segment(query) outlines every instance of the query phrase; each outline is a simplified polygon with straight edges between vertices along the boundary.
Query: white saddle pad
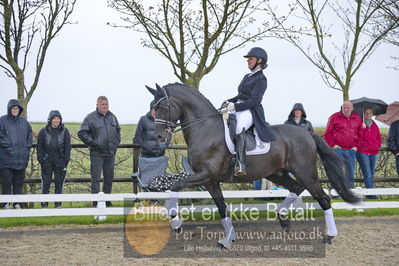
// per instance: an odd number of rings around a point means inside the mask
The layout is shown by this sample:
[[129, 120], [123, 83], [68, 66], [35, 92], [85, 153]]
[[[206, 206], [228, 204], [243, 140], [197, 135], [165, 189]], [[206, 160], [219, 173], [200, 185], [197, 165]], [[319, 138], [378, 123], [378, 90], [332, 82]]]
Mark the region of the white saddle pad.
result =
[[[254, 150], [245, 152], [248, 155], [257, 155], [264, 154], [268, 152], [270, 148], [270, 142], [264, 142], [259, 139], [257, 132], [255, 127], [254, 131], [256, 143], [256, 147]], [[227, 119], [225, 119], [225, 116], [223, 116], [225, 139], [226, 144], [231, 154], [235, 154], [235, 147], [230, 137], [230, 135], [227, 123]]]

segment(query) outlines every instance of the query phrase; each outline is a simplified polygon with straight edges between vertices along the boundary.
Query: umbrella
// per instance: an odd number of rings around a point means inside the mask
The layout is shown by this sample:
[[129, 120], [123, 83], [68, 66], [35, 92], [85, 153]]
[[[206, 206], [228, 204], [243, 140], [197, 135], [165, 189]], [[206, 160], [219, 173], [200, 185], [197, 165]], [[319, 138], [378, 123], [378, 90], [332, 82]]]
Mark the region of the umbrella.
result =
[[360, 115], [362, 118], [363, 116], [364, 109], [369, 107], [373, 109], [373, 114], [376, 115], [384, 114], [386, 113], [388, 104], [383, 101], [379, 99], [375, 99], [364, 97], [361, 98], [352, 100], [351, 101], [353, 105], [354, 109], [353, 111]]
[[388, 106], [386, 114], [383, 114], [376, 116], [376, 120], [386, 124], [386, 125], [390, 126], [394, 121], [399, 120], [399, 101], [396, 101], [388, 105]]

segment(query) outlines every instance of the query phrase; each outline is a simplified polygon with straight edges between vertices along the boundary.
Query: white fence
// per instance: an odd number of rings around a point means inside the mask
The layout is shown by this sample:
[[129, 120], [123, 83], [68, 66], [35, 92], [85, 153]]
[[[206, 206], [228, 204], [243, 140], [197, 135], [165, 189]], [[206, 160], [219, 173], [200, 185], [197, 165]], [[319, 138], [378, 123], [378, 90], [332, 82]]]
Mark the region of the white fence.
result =
[[[102, 193], [96, 194], [49, 194], [45, 195], [39, 194], [17, 195], [0, 195], [0, 203], [11, 202], [87, 202], [98, 201], [97, 208], [70, 208], [54, 209], [50, 208], [28, 209], [0, 209], [0, 217], [35, 217], [58, 216], [94, 216], [102, 220], [107, 215], [124, 215], [128, 213], [132, 213], [132, 208], [114, 207], [105, 207], [105, 201], [129, 201], [159, 199], [167, 199], [171, 197], [170, 193], [164, 192], [150, 192], [115, 194], [106, 194]], [[249, 191], [223, 191], [224, 198], [251, 198], [284, 197], [288, 195], [288, 190], [253, 190]], [[355, 209], [360, 210], [372, 208], [399, 208], [399, 201], [364, 201], [355, 205], [344, 202], [336, 202], [332, 203], [332, 209], [345, 209], [350, 210]], [[357, 194], [361, 196], [372, 195], [399, 195], [399, 188], [384, 188], [366, 189], [359, 188], [352, 190]], [[264, 210], [273, 211], [279, 204], [266, 202], [263, 204], [254, 204], [232, 205], [227, 207], [232, 211], [241, 208], [247, 209], [256, 208], [260, 211]], [[211, 197], [209, 193], [205, 191], [201, 192], [195, 191], [191, 192], [179, 192], [179, 199], [210, 199]], [[320, 209], [319, 203], [306, 203], [302, 202], [301, 197], [306, 197], [311, 195], [305, 190], [293, 205], [294, 208], [308, 208], [310, 204], [315, 209]], [[193, 206], [179, 206], [179, 211], [188, 210], [194, 212], [200, 212], [206, 208], [216, 211], [215, 205], [195, 205]], [[336, 190], [325, 190], [328, 195], [337, 196]], [[144, 213], [150, 209], [144, 207], [133, 211]]]

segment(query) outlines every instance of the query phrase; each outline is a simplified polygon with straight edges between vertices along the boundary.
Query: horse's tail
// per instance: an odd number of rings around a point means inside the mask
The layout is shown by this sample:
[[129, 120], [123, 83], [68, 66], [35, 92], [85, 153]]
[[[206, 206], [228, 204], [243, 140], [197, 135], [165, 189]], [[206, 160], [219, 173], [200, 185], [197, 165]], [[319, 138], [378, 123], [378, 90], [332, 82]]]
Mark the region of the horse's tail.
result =
[[360, 198], [355, 195], [350, 189], [345, 179], [347, 178], [347, 170], [344, 162], [340, 156], [336, 153], [326, 144], [322, 138], [315, 134], [311, 134], [316, 144], [318, 153], [325, 168], [327, 176], [333, 187], [342, 198], [347, 202], [352, 203], [356, 203], [360, 201]]

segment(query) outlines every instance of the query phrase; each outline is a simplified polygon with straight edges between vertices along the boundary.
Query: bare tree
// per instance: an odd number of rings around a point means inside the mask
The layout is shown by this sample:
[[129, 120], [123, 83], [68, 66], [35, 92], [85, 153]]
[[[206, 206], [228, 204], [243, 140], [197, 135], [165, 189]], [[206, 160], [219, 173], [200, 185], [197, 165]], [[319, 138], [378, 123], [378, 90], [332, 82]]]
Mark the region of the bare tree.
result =
[[[76, 0], [0, 0], [0, 24], [0, 66], [5, 72], [10, 77], [16, 81], [17, 89], [17, 97], [25, 109], [23, 116], [27, 117], [27, 106], [38, 85], [48, 49], [52, 41], [60, 31], [65, 24], [68, 24], [68, 19], [73, 11]], [[33, 77], [31, 82], [28, 86], [27, 75], [30, 61], [32, 64]]]
[[[391, 44], [397, 46], [399, 49], [399, 27], [397, 22], [399, 21], [399, 1], [397, 0], [391, 0], [386, 3], [387, 4], [381, 6], [380, 15], [375, 22], [375, 27], [380, 30], [382, 31], [385, 27], [380, 25], [383, 25], [396, 24], [396, 28], [392, 29], [386, 36], [384, 40]], [[394, 56], [390, 57], [395, 61], [399, 62], [399, 58]], [[390, 67], [396, 70], [399, 70], [399, 65], [398, 65]]]
[[111, 24], [112, 26], [127, 27], [147, 35], [142, 40], [142, 44], [146, 47], [155, 49], [163, 55], [171, 64], [174, 74], [181, 82], [189, 84], [198, 90], [201, 79], [215, 67], [221, 56], [249, 42], [253, 42], [267, 37], [276, 25], [271, 25], [267, 22], [257, 21], [254, 16], [256, 12], [270, 9], [267, 1], [259, 0], [203, 0], [199, 1], [181, 0], [159, 0], [153, 6], [154, 1], [112, 0], [108, 0], [109, 5], [114, 9], [124, 15], [123, 20], [124, 25]]
[[[349, 92], [355, 75], [363, 64], [373, 53], [386, 36], [393, 30], [398, 27], [398, 23], [397, 19], [387, 23], [380, 24], [377, 28], [375, 23], [380, 13], [392, 0], [348, 0], [344, 1], [338, 0], [333, 1], [329, 0], [298, 0], [294, 2], [295, 10], [292, 17], [298, 18], [294, 23], [286, 21], [281, 21], [277, 16], [275, 11], [273, 14], [274, 20], [279, 21], [281, 31], [278, 32], [277, 36], [288, 41], [300, 50], [312, 64], [316, 66], [320, 72], [324, 82], [330, 87], [337, 90], [342, 91], [344, 101], [349, 99]], [[336, 41], [342, 39], [342, 45], [337, 45]], [[343, 37], [339, 37], [339, 32], [343, 30]], [[335, 21], [331, 22], [332, 15], [336, 18]]]

